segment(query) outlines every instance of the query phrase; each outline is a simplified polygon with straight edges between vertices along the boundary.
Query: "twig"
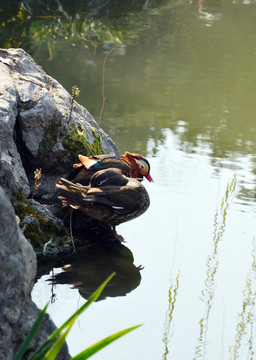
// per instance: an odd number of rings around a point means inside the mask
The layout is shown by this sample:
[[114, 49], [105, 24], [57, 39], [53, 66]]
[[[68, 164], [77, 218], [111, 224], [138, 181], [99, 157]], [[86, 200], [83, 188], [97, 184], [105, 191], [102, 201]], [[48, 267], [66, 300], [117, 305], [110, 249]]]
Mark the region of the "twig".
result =
[[99, 121], [97, 126], [97, 130], [98, 130], [102, 119], [102, 116], [105, 104], [106, 99], [105, 94], [104, 85], [105, 87], [105, 68], [107, 59], [111, 53], [114, 49], [113, 47], [108, 53], [105, 58], [103, 65], [103, 76], [102, 81], [103, 79], [102, 84], [102, 105], [100, 115]]
[[73, 248], [73, 252], [76, 252], [76, 250], [73, 237], [72, 226], [72, 220], [73, 210], [71, 207], [70, 218], [70, 232]]
[[79, 88], [75, 85], [72, 88], [72, 94], [71, 103], [70, 112], [67, 124], [69, 125], [71, 119], [72, 111], [74, 106], [74, 102], [76, 97], [79, 96], [80, 92]]
[[42, 169], [40, 168], [41, 169], [36, 169], [34, 172], [34, 190], [30, 199], [30, 203], [31, 203], [33, 199], [36, 194], [38, 189], [41, 185], [40, 181], [42, 174]]

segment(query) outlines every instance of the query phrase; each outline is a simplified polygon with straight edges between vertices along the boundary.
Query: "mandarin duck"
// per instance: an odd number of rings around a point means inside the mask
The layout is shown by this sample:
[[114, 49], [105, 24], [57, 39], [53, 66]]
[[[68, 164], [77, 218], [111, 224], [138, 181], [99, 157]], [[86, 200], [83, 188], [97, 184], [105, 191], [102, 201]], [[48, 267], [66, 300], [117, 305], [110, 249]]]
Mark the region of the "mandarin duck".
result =
[[144, 186], [137, 179], [128, 177], [122, 174], [122, 169], [109, 168], [111, 169], [100, 170], [92, 175], [90, 186], [84, 186], [78, 183], [75, 184], [66, 179], [61, 178], [59, 184], [56, 184], [63, 208], [68, 206], [74, 209], [79, 210], [86, 214], [87, 216], [97, 220], [101, 223], [107, 226], [113, 226], [115, 232], [115, 226], [122, 223], [135, 218], [141, 215], [148, 209], [150, 202], [149, 196]]
[[132, 154], [126, 151], [125, 154], [119, 156], [111, 154], [98, 155], [89, 157], [82, 155], [77, 155], [81, 163], [74, 164], [75, 171], [67, 178], [75, 183], [79, 183], [83, 185], [89, 185], [92, 176], [96, 171], [112, 168], [116, 168], [121, 170], [123, 174], [130, 177], [137, 178], [142, 180], [144, 176], [149, 182], [154, 182], [150, 174], [150, 165], [147, 159], [138, 154]]

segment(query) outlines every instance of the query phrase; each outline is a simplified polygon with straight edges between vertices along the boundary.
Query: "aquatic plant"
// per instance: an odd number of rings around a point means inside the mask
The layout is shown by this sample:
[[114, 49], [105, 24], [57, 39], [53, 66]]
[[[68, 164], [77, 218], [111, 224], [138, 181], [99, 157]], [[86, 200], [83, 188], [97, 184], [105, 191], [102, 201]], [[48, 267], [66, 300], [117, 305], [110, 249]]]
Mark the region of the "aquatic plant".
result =
[[0, 8], [2, 16], [0, 23], [1, 35], [0, 39], [2, 48], [21, 47], [28, 51], [33, 50], [36, 57], [42, 49], [47, 48], [50, 60], [57, 55], [56, 47], [57, 41], [71, 41], [76, 44], [81, 44], [86, 47], [92, 47], [95, 49], [100, 45], [104, 43], [119, 44], [123, 43], [124, 37], [128, 34], [133, 37], [137, 34], [136, 25], [143, 24], [143, 29], [148, 18], [152, 12], [157, 13], [163, 8], [169, 7], [173, 4], [165, 0], [158, 0], [150, 1], [140, 0], [125, 2], [117, 2], [113, 0], [108, 0], [92, 1], [86, 2], [82, 1], [76, 2], [76, 6], [72, 6], [70, 2], [57, 2], [49, 0], [41, 2], [37, 2], [30, 0], [23, 2], [16, 0], [15, 1], [2, 3]]
[[164, 325], [163, 339], [162, 340], [164, 344], [165, 350], [163, 356], [163, 360], [167, 360], [167, 356], [169, 352], [169, 343], [171, 335], [171, 325], [172, 327], [174, 308], [176, 303], [179, 286], [179, 277], [180, 273], [178, 273], [175, 284], [171, 284], [169, 289], [168, 296], [168, 309], [166, 313], [166, 317]]
[[[61, 327], [54, 331], [42, 345], [30, 356], [29, 360], [51, 360], [55, 359], [58, 354], [63, 346], [65, 342], [66, 337], [71, 329], [77, 317], [95, 301], [96, 301], [105, 287], [115, 274], [116, 273], [112, 273], [108, 278], [89, 298], [86, 303], [79, 308]], [[142, 325], [137, 325], [118, 332], [96, 343], [70, 359], [75, 360], [83, 360], [87, 359], [103, 348], [127, 333], [137, 328]], [[29, 345], [39, 330], [41, 324], [45, 316], [48, 304], [47, 304], [41, 312], [36, 320], [27, 336], [16, 354], [13, 360], [21, 360], [23, 356], [26, 352], [29, 347]]]
[[109, 56], [114, 49], [113, 47], [108, 53], [105, 58], [103, 65], [102, 83], [102, 105], [100, 113], [99, 121], [97, 125], [97, 129], [98, 129], [101, 123], [103, 111], [104, 109], [106, 99], [105, 94], [105, 70], [106, 62]]
[[208, 257], [206, 263], [207, 269], [206, 278], [204, 282], [204, 287], [202, 291], [202, 299], [205, 305], [204, 313], [203, 317], [199, 320], [200, 331], [198, 343], [195, 350], [195, 359], [199, 358], [204, 357], [206, 349], [207, 341], [207, 334], [209, 318], [215, 294], [216, 285], [215, 284], [216, 275], [218, 270], [219, 263], [218, 256], [219, 250], [219, 246], [223, 238], [224, 233], [226, 228], [226, 221], [228, 209], [229, 208], [232, 196], [236, 188], [237, 178], [235, 173], [232, 180], [227, 186], [225, 194], [222, 199], [220, 209], [217, 208], [216, 213], [214, 219], [214, 225], [213, 248], [212, 253]]
[[244, 297], [243, 299], [242, 308], [241, 312], [237, 315], [237, 322], [234, 343], [233, 347], [229, 347], [230, 359], [235, 360], [239, 359], [239, 353], [243, 344], [243, 341], [247, 334], [249, 335], [248, 342], [248, 359], [254, 359], [255, 354], [255, 350], [253, 346], [255, 320], [256, 289], [255, 282], [256, 284], [256, 237], [253, 240], [253, 248], [251, 252], [252, 260], [251, 268], [248, 274], [246, 279], [245, 288], [243, 292]]

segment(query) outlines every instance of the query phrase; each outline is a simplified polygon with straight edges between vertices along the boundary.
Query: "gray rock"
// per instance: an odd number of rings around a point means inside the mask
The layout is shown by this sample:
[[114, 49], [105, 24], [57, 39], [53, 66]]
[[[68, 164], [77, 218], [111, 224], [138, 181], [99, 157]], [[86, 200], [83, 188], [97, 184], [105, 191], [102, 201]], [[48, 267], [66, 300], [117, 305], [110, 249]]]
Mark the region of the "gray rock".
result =
[[18, 150], [14, 140], [14, 130], [16, 122], [16, 118], [18, 114], [17, 105], [16, 90], [14, 82], [11, 79], [11, 72], [7, 65], [0, 63], [0, 147], [0, 184], [7, 190], [9, 194], [18, 192], [20, 190], [26, 195], [30, 193], [28, 179], [26, 173], [23, 167], [22, 161]]
[[77, 162], [78, 153], [89, 154], [95, 154], [96, 150], [118, 154], [118, 149], [108, 135], [101, 129], [97, 129], [97, 124], [88, 111], [75, 101], [70, 122], [69, 117], [72, 99], [70, 94], [55, 80], [46, 74], [23, 49], [0, 49], [0, 140], [1, 144], [0, 161], [0, 183], [10, 196], [21, 190], [27, 197], [32, 188], [33, 171], [37, 168], [42, 168], [42, 174], [51, 175], [54, 183], [56, 179], [53, 175], [61, 175], [71, 170], [73, 162]]
[[[13, 359], [15, 353], [24, 339], [38, 315], [39, 311], [31, 300], [30, 294], [32, 289], [36, 272], [36, 256], [31, 246], [23, 235], [17, 224], [14, 211], [9, 200], [0, 186], [0, 267], [1, 271], [0, 284], [0, 359], [9, 360]], [[31, 345], [30, 351], [35, 350], [49, 335], [55, 328], [53, 323], [48, 316], [47, 316], [39, 332], [37, 337]], [[68, 359], [67, 348], [64, 349], [59, 359]]]
[[[97, 124], [88, 111], [76, 102], [73, 103], [72, 113], [70, 117], [72, 100], [71, 95], [55, 80], [46, 74], [23, 49], [0, 49], [0, 180], [0, 184], [12, 199], [13, 204], [23, 194], [27, 198], [32, 195], [35, 200], [48, 204], [49, 212], [46, 221], [51, 221], [56, 225], [56, 216], [59, 212], [55, 205], [59, 203], [55, 186], [61, 176], [65, 176], [73, 170], [73, 163], [78, 162], [78, 154], [91, 155], [102, 152], [118, 154], [118, 150], [109, 136], [104, 133], [102, 129], [97, 129]], [[46, 212], [42, 215], [39, 210], [40, 206], [33, 202], [32, 211], [28, 214], [27, 204], [21, 199], [20, 203], [14, 208], [20, 218], [23, 230], [27, 233], [25, 225], [31, 224], [30, 229], [39, 219], [33, 221], [34, 211], [41, 217], [46, 216]], [[34, 173], [35, 169], [41, 169], [40, 186], [34, 194]], [[40, 238], [48, 242], [48, 236], [41, 237], [44, 227], [40, 224]], [[28, 215], [31, 217], [24, 222], [24, 217]], [[31, 231], [30, 232], [30, 240], [32, 240]], [[27, 210], [22, 213], [22, 209]]]
[[[91, 155], [101, 152], [118, 154], [118, 149], [108, 135], [101, 129], [97, 129], [97, 124], [87, 110], [75, 101], [70, 119], [69, 118], [72, 101], [70, 94], [55, 80], [46, 74], [23, 49], [0, 49], [0, 272], [0, 360], [6, 360], [13, 359], [15, 353], [38, 315], [39, 311], [33, 303], [30, 296], [36, 271], [36, 256], [31, 246], [19, 228], [18, 222], [23, 229], [25, 234], [29, 234], [31, 240], [45, 237], [46, 241], [42, 245], [44, 251], [50, 252], [69, 248], [70, 239], [66, 235], [62, 221], [55, 216], [58, 212], [57, 199], [55, 185], [59, 178], [70, 172], [78, 154]], [[30, 347], [30, 352], [41, 344], [56, 327], [47, 316], [40, 330]], [[34, 172], [37, 168], [42, 170], [41, 185], [34, 194]], [[56, 244], [63, 244], [61, 249], [54, 249], [55, 244], [48, 226], [56, 230]], [[65, 346], [58, 359], [67, 359], [69, 355]], [[33, 194], [34, 199], [29, 202], [26, 198]], [[16, 216], [9, 200], [10, 196], [16, 212]], [[35, 200], [47, 203], [42, 204]], [[32, 234], [31, 229], [36, 230]]]

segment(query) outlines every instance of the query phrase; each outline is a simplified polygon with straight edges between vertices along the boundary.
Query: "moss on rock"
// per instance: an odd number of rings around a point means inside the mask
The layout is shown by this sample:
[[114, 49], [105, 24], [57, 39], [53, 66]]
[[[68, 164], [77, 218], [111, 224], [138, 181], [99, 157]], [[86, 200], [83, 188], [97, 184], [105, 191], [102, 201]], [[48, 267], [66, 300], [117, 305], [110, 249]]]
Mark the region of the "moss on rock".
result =
[[63, 142], [63, 146], [65, 150], [67, 150], [71, 158], [75, 161], [77, 160], [77, 155], [81, 153], [86, 156], [92, 155], [103, 154], [104, 152], [101, 145], [101, 140], [100, 136], [95, 129], [92, 128], [92, 132], [94, 137], [94, 140], [92, 144], [86, 140], [86, 136], [84, 135], [83, 128], [79, 129], [76, 125], [71, 125], [70, 128], [70, 132], [65, 138]]
[[44, 217], [37, 213], [26, 197], [21, 193], [19, 193], [16, 198], [12, 200], [16, 215], [20, 218], [20, 226], [25, 236], [30, 242], [34, 249], [37, 254], [56, 255], [60, 253], [65, 252], [72, 250], [72, 243], [70, 235], [67, 231], [64, 226], [57, 225], [53, 220], [46, 220]]
[[44, 136], [44, 138], [42, 142], [43, 147], [48, 151], [51, 152], [53, 152], [53, 148], [57, 141], [59, 128], [60, 125], [54, 122], [51, 122]]
[[[21, 191], [12, 201], [16, 214], [20, 220], [20, 226], [25, 236], [31, 243], [34, 249], [37, 254], [56, 254], [72, 250], [72, 242], [69, 234], [60, 220], [55, 218], [44, 206], [36, 202], [33, 207], [33, 200], [28, 200]], [[64, 156], [57, 159], [56, 162], [49, 162], [47, 170], [50, 172], [52, 168], [57, 169], [63, 169], [70, 162], [77, 162], [77, 155], [81, 153], [86, 156], [95, 155], [105, 153], [102, 148], [100, 135], [94, 127], [90, 129], [94, 139], [92, 143], [86, 140], [85, 130], [82, 126], [70, 125], [68, 129], [52, 121], [42, 141], [42, 145], [51, 156], [54, 147], [61, 137], [63, 139], [61, 142], [64, 149]], [[46, 211], [46, 218], [44, 218], [45, 214]]]

